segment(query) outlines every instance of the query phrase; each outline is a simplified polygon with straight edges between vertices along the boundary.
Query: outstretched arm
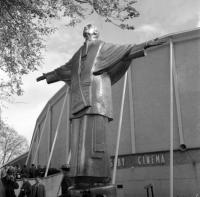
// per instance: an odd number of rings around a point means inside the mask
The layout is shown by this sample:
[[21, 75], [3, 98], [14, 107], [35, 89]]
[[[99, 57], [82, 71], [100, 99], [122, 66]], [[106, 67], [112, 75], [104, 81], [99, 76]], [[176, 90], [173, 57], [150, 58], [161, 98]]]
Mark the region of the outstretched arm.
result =
[[145, 56], [145, 51], [146, 49], [151, 47], [156, 46], [163, 44], [164, 43], [157, 39], [155, 40], [149, 41], [141, 44], [135, 45], [118, 45], [107, 43], [104, 44], [100, 52], [101, 52], [98, 58], [95, 68], [93, 72], [94, 75], [99, 75], [105, 72], [109, 74], [111, 81], [112, 84], [116, 83], [125, 73], [130, 65], [132, 59], [140, 58], [141, 57]]
[[71, 62], [69, 62], [64, 65], [58, 68], [53, 71], [47, 73], [43, 73], [43, 75], [37, 78], [37, 82], [42, 80], [46, 79], [46, 80], [48, 84], [53, 83], [59, 81], [63, 81], [67, 83], [70, 83], [71, 75]]
[[156, 39], [143, 43], [137, 45], [133, 45], [132, 49], [131, 49], [129, 54], [128, 55], [125, 59], [126, 60], [134, 59], [142, 57], [146, 55], [146, 54], [145, 50], [152, 47], [158, 46], [164, 44], [164, 42], [157, 39]]
[[37, 78], [36, 81], [38, 82], [46, 79], [46, 80], [48, 84], [53, 83], [59, 81], [59, 77], [57, 76], [56, 75], [55, 71], [50, 71], [52, 72], [44, 73], [43, 74], [43, 75]]
[[46, 79], [45, 74], [44, 72], [43, 75], [37, 78], [36, 81], [38, 82], [43, 80]]

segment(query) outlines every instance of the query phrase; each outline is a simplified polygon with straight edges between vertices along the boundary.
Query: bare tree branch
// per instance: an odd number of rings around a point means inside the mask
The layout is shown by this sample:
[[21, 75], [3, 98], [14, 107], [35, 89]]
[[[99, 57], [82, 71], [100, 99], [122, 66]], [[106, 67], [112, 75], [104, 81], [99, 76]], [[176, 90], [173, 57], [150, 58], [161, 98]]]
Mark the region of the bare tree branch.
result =
[[26, 139], [18, 134], [16, 131], [9, 127], [1, 120], [0, 135], [0, 156], [0, 164], [5, 164], [5, 162], [7, 162], [24, 153], [28, 150], [28, 144]]
[[83, 1], [85, 0], [74, 0], [77, 2], [82, 4], [83, 3], [88, 3], [88, 1], [87, 0]]

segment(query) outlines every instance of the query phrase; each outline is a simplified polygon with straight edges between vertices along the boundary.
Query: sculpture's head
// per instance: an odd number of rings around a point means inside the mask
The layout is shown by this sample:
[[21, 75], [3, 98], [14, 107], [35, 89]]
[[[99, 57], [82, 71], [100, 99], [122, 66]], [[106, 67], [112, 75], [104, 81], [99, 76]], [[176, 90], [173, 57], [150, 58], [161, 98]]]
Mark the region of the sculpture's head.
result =
[[97, 40], [99, 37], [99, 33], [97, 29], [97, 27], [93, 26], [95, 25], [89, 24], [85, 26], [83, 31], [83, 35], [86, 40]]

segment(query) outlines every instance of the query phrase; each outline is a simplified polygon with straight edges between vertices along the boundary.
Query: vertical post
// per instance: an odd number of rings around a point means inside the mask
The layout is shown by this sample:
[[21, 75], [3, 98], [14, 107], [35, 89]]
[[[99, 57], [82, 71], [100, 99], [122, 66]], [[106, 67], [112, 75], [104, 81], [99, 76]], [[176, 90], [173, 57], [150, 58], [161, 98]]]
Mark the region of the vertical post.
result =
[[170, 39], [170, 197], [173, 197], [173, 68], [174, 64], [173, 55], [174, 52], [173, 43], [172, 39]]
[[32, 164], [33, 163], [35, 163], [36, 157], [38, 153], [39, 148], [42, 138], [44, 131], [45, 126], [46, 124], [50, 109], [50, 104], [47, 109], [46, 115], [43, 125], [40, 136], [38, 144], [36, 150]]
[[70, 106], [69, 108], [70, 104], [70, 99], [68, 99], [67, 102], [67, 114], [66, 121], [68, 133], [67, 131], [66, 136], [66, 148], [67, 152], [66, 157], [66, 164], [69, 164], [70, 162], [71, 156], [70, 145], [70, 141], [71, 137], [70, 139], [71, 126], [71, 122], [69, 117], [70, 115]]
[[43, 177], [47, 177], [48, 172], [50, 164], [54, 149], [57, 138], [58, 133], [61, 122], [62, 117], [64, 110], [64, 109], [66, 102], [68, 94], [68, 92], [69, 88], [67, 88], [63, 103], [61, 110], [61, 111], [58, 122], [56, 129], [55, 135], [54, 138], [51, 149], [48, 161], [47, 166], [45, 173], [45, 176]]
[[174, 63], [173, 70], [173, 74], [174, 84], [174, 88], [176, 103], [177, 114], [178, 122], [178, 126], [180, 146], [181, 150], [185, 150], [186, 149], [186, 145], [185, 144], [183, 132], [182, 119], [181, 111], [180, 100], [179, 93], [178, 84], [177, 75], [175, 61], [174, 52], [173, 54], [173, 65]]
[[149, 197], [149, 188], [146, 188], [147, 193], [147, 197]]
[[152, 184], [150, 188], [151, 188], [151, 196], [154, 197], [153, 186]]
[[32, 141], [32, 142], [29, 149], [28, 155], [26, 160], [25, 165], [27, 165], [30, 158], [30, 156], [33, 146], [35, 136], [38, 128], [38, 124], [36, 123], [35, 129], [33, 134]]
[[45, 164], [47, 161], [46, 160], [48, 160], [48, 156], [50, 153], [50, 147], [51, 137], [51, 133], [52, 127], [51, 129], [52, 124], [51, 126], [52, 118], [52, 104], [49, 109], [49, 117], [48, 126], [49, 130], [48, 128], [48, 134], [47, 139], [48, 137], [47, 144], [47, 157], [45, 158]]
[[121, 131], [122, 122], [123, 114], [124, 105], [125, 97], [126, 88], [127, 80], [127, 71], [124, 78], [123, 90], [121, 104], [120, 112], [119, 121], [117, 136], [116, 150], [115, 154], [114, 163], [113, 171], [112, 184], [115, 184], [116, 178], [116, 176], [117, 162], [119, 150], [119, 146]]
[[131, 68], [133, 67], [129, 67], [128, 74], [128, 80], [129, 94], [129, 98], [130, 114], [130, 120], [131, 132], [130, 130], [131, 134], [131, 143], [132, 153], [135, 153], [136, 152], [135, 139], [135, 129], [134, 120], [135, 122], [134, 117], [134, 113], [133, 98], [133, 92], [132, 87], [133, 89], [132, 82], [132, 77]]

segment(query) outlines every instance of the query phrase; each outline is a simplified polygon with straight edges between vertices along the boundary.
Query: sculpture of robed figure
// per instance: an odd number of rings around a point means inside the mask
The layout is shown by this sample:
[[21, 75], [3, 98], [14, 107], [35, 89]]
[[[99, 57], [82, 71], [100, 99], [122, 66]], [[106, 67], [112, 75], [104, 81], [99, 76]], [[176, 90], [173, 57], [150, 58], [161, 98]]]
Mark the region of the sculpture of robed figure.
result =
[[118, 81], [126, 72], [130, 64], [132, 59], [144, 56], [145, 52], [145, 47], [149, 47], [149, 44], [133, 45], [120, 45], [107, 43], [98, 39], [99, 33], [96, 27], [90, 24], [83, 29], [83, 35], [85, 39], [84, 43], [67, 63], [51, 72], [44, 74], [36, 80], [39, 81], [45, 79], [48, 84], [59, 81], [63, 81], [70, 86], [70, 100], [71, 104], [70, 115], [71, 124], [70, 147], [71, 152], [70, 169], [70, 176], [74, 179], [75, 185], [99, 183], [108, 183], [110, 180], [110, 164], [107, 147], [106, 136], [106, 125], [113, 120], [112, 107], [112, 95], [111, 86]]

